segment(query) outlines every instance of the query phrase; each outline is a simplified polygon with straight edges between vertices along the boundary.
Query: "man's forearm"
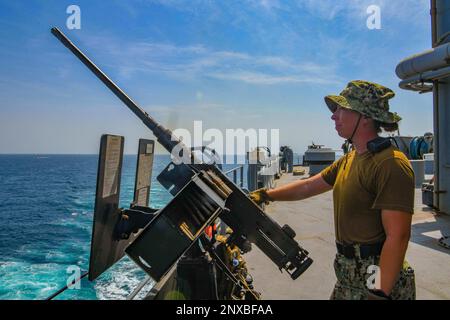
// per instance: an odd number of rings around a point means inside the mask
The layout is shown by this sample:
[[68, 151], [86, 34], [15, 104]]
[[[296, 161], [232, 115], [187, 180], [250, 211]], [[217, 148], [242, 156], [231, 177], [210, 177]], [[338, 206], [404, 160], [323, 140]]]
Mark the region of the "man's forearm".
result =
[[274, 201], [293, 201], [300, 200], [331, 190], [332, 186], [328, 185], [323, 179], [320, 175], [316, 175], [310, 178], [296, 181], [286, 185], [273, 189], [267, 191], [267, 195]]
[[273, 189], [268, 190], [267, 193], [271, 200], [276, 201], [293, 201], [305, 199], [309, 196], [309, 192], [308, 181], [304, 180], [302, 181], [298, 181]]
[[395, 238], [391, 237], [387, 237], [386, 241], [384, 243], [381, 255], [379, 264], [380, 270], [380, 289], [384, 291], [388, 295], [390, 294], [398, 278], [400, 272], [402, 268], [408, 244], [409, 240], [409, 237], [399, 237]]

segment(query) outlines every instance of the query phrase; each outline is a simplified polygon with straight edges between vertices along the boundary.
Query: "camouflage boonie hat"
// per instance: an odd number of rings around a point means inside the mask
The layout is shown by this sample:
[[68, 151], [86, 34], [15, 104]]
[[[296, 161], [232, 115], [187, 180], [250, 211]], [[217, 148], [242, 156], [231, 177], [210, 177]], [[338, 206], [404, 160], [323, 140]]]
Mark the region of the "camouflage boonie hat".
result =
[[324, 98], [327, 105], [331, 112], [334, 112], [338, 106], [356, 111], [373, 119], [385, 123], [398, 123], [402, 118], [396, 113], [390, 112], [388, 100], [394, 97], [395, 93], [390, 89], [381, 85], [372, 82], [360, 80], [356, 80], [348, 83], [347, 87], [341, 92], [339, 96], [333, 95], [329, 95]]

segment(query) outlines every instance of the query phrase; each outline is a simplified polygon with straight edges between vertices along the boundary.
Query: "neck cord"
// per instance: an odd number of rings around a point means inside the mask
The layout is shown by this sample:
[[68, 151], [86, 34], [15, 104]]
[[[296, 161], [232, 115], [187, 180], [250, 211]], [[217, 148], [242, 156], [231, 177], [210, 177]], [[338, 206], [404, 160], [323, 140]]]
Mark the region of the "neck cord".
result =
[[351, 136], [351, 137], [346, 140], [345, 143], [346, 144], [348, 148], [348, 152], [347, 152], [345, 161], [344, 166], [344, 170], [345, 170], [348, 158], [348, 154], [350, 151], [350, 144], [353, 148], [353, 142], [352, 140], [359, 126], [360, 121], [362, 116], [362, 114], [360, 114], [358, 120]]

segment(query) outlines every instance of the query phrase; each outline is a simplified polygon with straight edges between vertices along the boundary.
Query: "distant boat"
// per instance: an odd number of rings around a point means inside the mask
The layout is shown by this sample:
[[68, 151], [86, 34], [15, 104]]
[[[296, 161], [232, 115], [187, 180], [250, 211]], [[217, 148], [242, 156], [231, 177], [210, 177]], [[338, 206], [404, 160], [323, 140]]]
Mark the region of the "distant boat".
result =
[[303, 157], [303, 166], [309, 166], [309, 173], [311, 176], [316, 174], [331, 164], [335, 161], [335, 151], [330, 148], [325, 148], [324, 145], [317, 145], [313, 142], [308, 147]]

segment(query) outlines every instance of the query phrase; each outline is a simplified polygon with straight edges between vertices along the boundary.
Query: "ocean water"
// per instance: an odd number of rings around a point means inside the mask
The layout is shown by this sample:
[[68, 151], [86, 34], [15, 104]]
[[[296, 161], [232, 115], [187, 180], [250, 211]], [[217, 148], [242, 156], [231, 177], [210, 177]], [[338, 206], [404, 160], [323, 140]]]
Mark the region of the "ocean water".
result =
[[[44, 299], [66, 285], [68, 277], [73, 276], [73, 266], [79, 267], [82, 273], [88, 270], [98, 159], [98, 155], [0, 155], [0, 214], [2, 218], [0, 225], [0, 299]], [[125, 299], [147, 275], [126, 256], [95, 281], [89, 282], [86, 277], [81, 281], [79, 289], [67, 290], [56, 298], [88, 300], [105, 299]], [[150, 207], [162, 208], [173, 197], [156, 181], [156, 177], [171, 160], [168, 155], [156, 155], [153, 168]], [[136, 160], [136, 156], [125, 155], [123, 162], [120, 207], [128, 207], [133, 197]], [[237, 165], [224, 165], [224, 170], [232, 168]], [[143, 294], [154, 284], [150, 282]]]

